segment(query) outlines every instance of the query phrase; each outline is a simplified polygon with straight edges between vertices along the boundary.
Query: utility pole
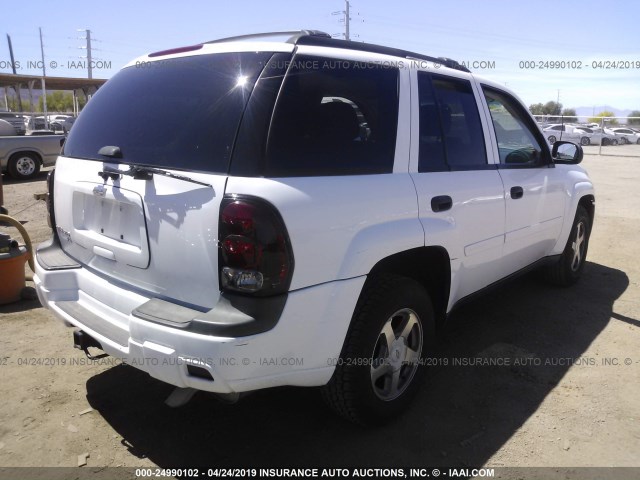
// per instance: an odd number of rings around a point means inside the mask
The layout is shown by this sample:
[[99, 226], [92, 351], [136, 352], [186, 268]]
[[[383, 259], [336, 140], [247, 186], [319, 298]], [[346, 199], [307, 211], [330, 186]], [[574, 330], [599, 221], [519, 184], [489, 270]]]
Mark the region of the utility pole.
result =
[[[16, 75], [16, 65], [14, 57], [14, 54], [12, 46], [11, 37], [7, 33], [7, 38], [9, 51], [10, 55], [12, 70], [13, 74]], [[13, 88], [17, 95], [17, 102], [19, 111], [23, 112], [23, 107], [21, 99], [20, 90], [20, 86], [16, 84]], [[7, 87], [5, 87], [4, 92], [5, 106], [6, 110], [9, 110], [8, 104], [7, 91]]]
[[88, 73], [88, 78], [92, 80], [92, 57], [91, 36], [91, 32], [88, 28], [86, 31], [86, 38], [87, 46], [86, 44], [87, 51]]
[[16, 67], [15, 63], [13, 50], [12, 46], [11, 37], [7, 33], [7, 38], [9, 51], [10, 55], [12, 70], [13, 74], [16, 75]]
[[84, 40], [86, 40], [86, 47], [77, 47], [82, 49], [86, 49], [87, 53], [87, 60], [88, 78], [91, 79], [93, 78], [92, 73], [92, 53], [91, 34], [91, 30], [87, 29], [79, 29], [78, 32], [85, 32], [86, 36], [85, 36]]
[[350, 4], [349, 0], [345, 0], [346, 5], [345, 16], [345, 38], [347, 41], [350, 40], [350, 33], [349, 29], [350, 25]]
[[46, 76], [45, 61], [43, 44], [42, 35], [42, 29], [43, 28], [39, 27], [40, 39], [41, 51], [42, 67], [42, 71], [43, 75], [41, 80], [43, 100], [43, 105], [44, 117], [45, 129], [48, 129], [47, 106], [46, 91], [45, 78]]
[[[344, 15], [342, 20], [345, 24], [345, 31], [344, 36], [345, 40], [350, 40], [350, 4], [349, 0], [345, 0], [345, 10], [338, 11], [332, 12], [332, 15]], [[332, 36], [338, 36], [341, 34], [335, 34]]]

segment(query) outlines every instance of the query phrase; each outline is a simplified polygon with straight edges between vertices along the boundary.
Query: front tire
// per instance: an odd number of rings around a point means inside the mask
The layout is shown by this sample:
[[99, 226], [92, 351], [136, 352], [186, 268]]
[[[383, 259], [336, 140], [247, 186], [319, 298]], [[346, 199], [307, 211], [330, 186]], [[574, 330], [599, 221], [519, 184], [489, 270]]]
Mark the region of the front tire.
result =
[[405, 411], [421, 385], [424, 372], [424, 359], [426, 354], [432, 351], [435, 334], [435, 323], [433, 307], [427, 291], [418, 282], [405, 277], [384, 274], [369, 280], [359, 300], [333, 377], [323, 389], [323, 399], [335, 412], [350, 421], [363, 425], [379, 424]]
[[570, 286], [577, 282], [581, 275], [585, 265], [589, 239], [591, 231], [591, 219], [587, 211], [583, 206], [579, 205], [577, 209], [573, 225], [565, 248], [558, 261], [547, 268], [546, 274], [548, 280], [555, 285], [564, 286]]
[[552, 135], [548, 137], [548, 140], [550, 144], [554, 144], [557, 140], [555, 136]]
[[19, 180], [26, 180], [34, 177], [40, 172], [40, 161], [35, 154], [28, 153], [16, 153], [9, 159], [8, 166], [8, 171], [13, 178]]
[[582, 146], [586, 146], [590, 144], [590, 139], [587, 137], [582, 137], [580, 141], [580, 142]]

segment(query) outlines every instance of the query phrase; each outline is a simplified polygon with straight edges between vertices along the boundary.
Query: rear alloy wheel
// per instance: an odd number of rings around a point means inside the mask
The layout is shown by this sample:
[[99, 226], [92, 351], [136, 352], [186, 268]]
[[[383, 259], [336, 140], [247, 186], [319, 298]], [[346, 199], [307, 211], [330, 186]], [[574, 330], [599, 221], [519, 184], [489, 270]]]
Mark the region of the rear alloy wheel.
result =
[[557, 285], [564, 286], [569, 286], [575, 283], [579, 278], [585, 265], [589, 239], [591, 228], [591, 220], [587, 211], [581, 204], [577, 209], [576, 214], [570, 235], [564, 250], [557, 262], [547, 268], [547, 276], [548, 280]]
[[423, 360], [434, 344], [435, 328], [433, 308], [428, 294], [422, 285], [412, 279], [395, 275], [385, 274], [369, 279], [359, 301], [333, 377], [323, 389], [323, 396], [327, 404], [340, 415], [353, 422], [363, 425], [378, 424], [404, 412], [419, 389], [424, 372]]
[[548, 140], [550, 144], [554, 144], [556, 141], [557, 140], [555, 136], [552, 135], [548, 137]]
[[370, 370], [371, 384], [375, 394], [383, 401], [389, 401], [398, 398], [410, 384], [417, 370], [423, 345], [423, 339], [421, 323], [419, 318], [413, 310], [404, 308], [391, 315], [381, 330], [373, 352]]
[[587, 137], [582, 137], [580, 141], [581, 145], [586, 146], [590, 144], [590, 139]]
[[40, 170], [40, 162], [36, 155], [31, 153], [16, 153], [9, 159], [8, 166], [8, 170], [10, 174], [14, 179], [23, 180], [30, 179], [36, 176]]

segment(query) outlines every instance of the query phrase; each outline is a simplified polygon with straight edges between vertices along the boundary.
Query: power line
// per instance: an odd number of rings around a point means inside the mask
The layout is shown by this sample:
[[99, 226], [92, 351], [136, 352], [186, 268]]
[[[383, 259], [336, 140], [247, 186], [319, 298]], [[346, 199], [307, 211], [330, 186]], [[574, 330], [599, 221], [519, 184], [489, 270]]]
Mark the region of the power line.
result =
[[[553, 47], [554, 51], [561, 47], [564, 49], [570, 49], [574, 51], [586, 51], [593, 52], [595, 47], [581, 43], [570, 43], [562, 42], [552, 39], [545, 40], [519, 37], [497, 33], [478, 30], [463, 29], [425, 22], [415, 22], [390, 18], [378, 15], [371, 14], [367, 14], [367, 22], [389, 27], [397, 27], [403, 30], [412, 30], [419, 31], [423, 33], [435, 30], [453, 34], [457, 37], [467, 37], [475, 39], [482, 37], [489, 39], [537, 47]], [[621, 51], [627, 51], [631, 52], [634, 47], [623, 47], [617, 47]], [[435, 39], [435, 35], [431, 37]]]

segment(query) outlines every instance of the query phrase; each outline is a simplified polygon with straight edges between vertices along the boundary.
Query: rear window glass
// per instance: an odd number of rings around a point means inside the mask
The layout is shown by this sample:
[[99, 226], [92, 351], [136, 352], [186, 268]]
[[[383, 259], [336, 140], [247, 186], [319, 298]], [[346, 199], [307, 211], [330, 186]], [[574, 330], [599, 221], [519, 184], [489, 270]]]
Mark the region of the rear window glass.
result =
[[394, 159], [398, 116], [398, 69], [391, 66], [300, 55], [294, 57], [276, 105], [270, 131], [266, 159], [266, 175], [271, 177], [375, 174], [392, 172]]
[[[268, 52], [201, 55], [151, 62], [125, 68], [100, 88], [82, 112], [69, 135], [64, 150], [65, 156], [105, 161], [198, 171], [226, 173], [237, 128], [247, 101], [258, 76], [272, 54]], [[102, 146], [119, 146], [122, 152], [123, 159], [114, 159], [97, 154]]]
[[420, 107], [419, 116], [420, 133], [419, 154], [419, 171], [461, 170], [487, 167], [486, 150], [483, 135], [483, 129], [470, 81], [429, 74], [425, 72], [418, 72], [418, 83]]

